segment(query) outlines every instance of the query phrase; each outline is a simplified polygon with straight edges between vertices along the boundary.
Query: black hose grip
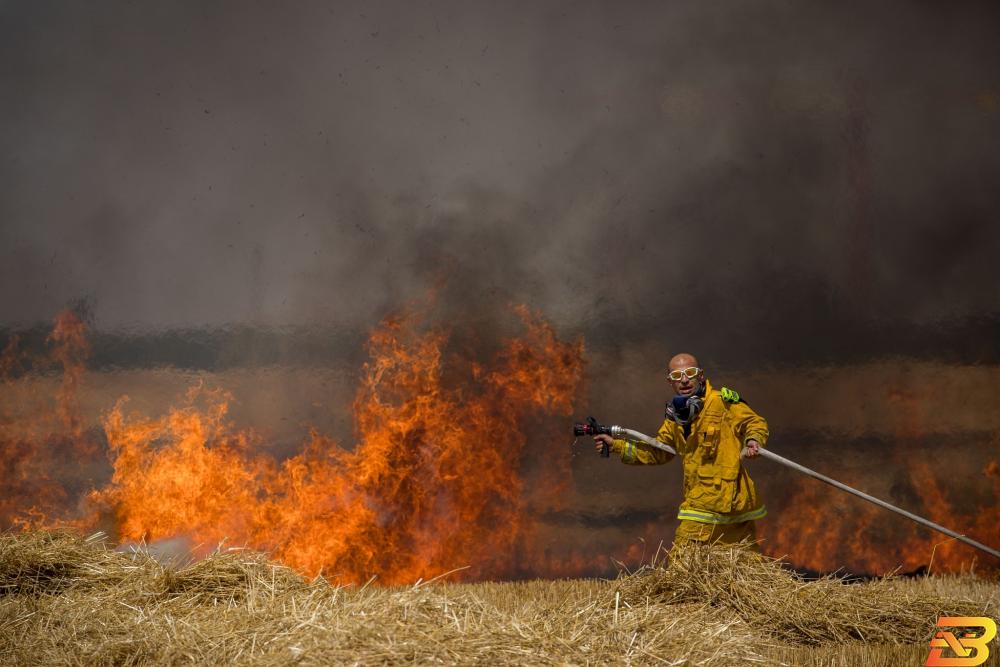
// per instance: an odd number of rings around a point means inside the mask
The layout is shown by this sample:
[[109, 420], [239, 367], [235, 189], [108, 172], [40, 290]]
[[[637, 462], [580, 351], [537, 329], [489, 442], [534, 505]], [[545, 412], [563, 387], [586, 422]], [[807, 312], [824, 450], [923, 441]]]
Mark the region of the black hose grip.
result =
[[[605, 426], [597, 422], [595, 418], [590, 416], [586, 422], [574, 424], [574, 437], [604, 435], [612, 435], [612, 430], [614, 427]], [[610, 457], [610, 448], [607, 442], [602, 441], [602, 446], [600, 456], [605, 459]]]

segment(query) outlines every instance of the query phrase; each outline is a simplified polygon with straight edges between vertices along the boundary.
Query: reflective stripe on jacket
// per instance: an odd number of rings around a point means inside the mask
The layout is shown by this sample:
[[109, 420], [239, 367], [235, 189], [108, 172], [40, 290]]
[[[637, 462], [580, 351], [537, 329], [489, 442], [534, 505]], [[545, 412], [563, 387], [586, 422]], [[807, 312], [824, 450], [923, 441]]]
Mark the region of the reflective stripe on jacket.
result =
[[[762, 518], [767, 512], [758, 496], [753, 481], [740, 461], [740, 453], [747, 440], [754, 439], [764, 446], [768, 437], [768, 424], [745, 403], [727, 392], [728, 401], [706, 381], [703, 408], [692, 423], [689, 436], [685, 437], [683, 427], [668, 419], [664, 421], [656, 438], [677, 450], [684, 467], [683, 501], [677, 514], [680, 519], [716, 524], [735, 523]], [[645, 444], [616, 440], [613, 447], [624, 463], [637, 465], [662, 464], [673, 458], [670, 454]]]

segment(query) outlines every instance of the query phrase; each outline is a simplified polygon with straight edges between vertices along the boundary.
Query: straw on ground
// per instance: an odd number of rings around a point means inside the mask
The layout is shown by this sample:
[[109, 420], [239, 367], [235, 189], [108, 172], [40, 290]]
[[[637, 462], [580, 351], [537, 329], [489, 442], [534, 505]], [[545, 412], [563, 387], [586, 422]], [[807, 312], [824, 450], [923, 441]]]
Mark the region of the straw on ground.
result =
[[248, 550], [225, 550], [188, 565], [163, 565], [142, 549], [115, 551], [99, 536], [88, 540], [65, 533], [35, 532], [0, 536], [0, 663], [17, 665], [312, 664], [656, 664], [683, 665], [789, 664], [891, 665], [922, 662], [938, 614], [998, 615], [1000, 584], [968, 576], [881, 580], [849, 584], [833, 577], [806, 582], [775, 561], [730, 548], [695, 548], [683, 550], [665, 567], [658, 563], [612, 581], [585, 580], [452, 584], [440, 580], [406, 587], [336, 586], [324, 580], [306, 581], [291, 570]]

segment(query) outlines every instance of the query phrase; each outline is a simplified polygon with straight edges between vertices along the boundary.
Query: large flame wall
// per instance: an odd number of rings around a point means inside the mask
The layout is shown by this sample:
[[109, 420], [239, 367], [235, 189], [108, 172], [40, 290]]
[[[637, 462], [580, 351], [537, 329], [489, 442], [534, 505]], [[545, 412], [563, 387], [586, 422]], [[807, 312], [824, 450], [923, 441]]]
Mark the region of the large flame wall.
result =
[[[124, 541], [158, 542], [180, 538], [198, 554], [224, 543], [265, 549], [302, 572], [342, 581], [401, 583], [460, 569], [454, 576], [470, 579], [608, 574], [612, 558], [634, 563], [672, 533], [677, 495], [674, 467], [641, 470], [594, 459], [586, 442], [572, 459], [567, 434], [574, 412], [583, 413], [584, 342], [563, 340], [539, 316], [519, 307], [510, 317], [520, 320], [521, 334], [503, 340], [487, 355], [453, 343], [449, 330], [427, 326], [416, 310], [385, 320], [371, 335], [351, 410], [355, 437], [347, 446], [315, 428], [303, 430], [301, 444], [286, 455], [276, 455], [265, 434], [233, 417], [236, 389], [198, 380], [169, 402], [138, 409], [126, 395], [102, 405], [99, 423], [88, 424], [87, 343], [83, 323], [69, 312], [56, 319], [44, 356], [23, 351], [14, 337], [0, 359], [5, 388], [0, 436], [4, 465], [0, 519], [6, 527], [71, 526], [85, 530], [105, 529]], [[810, 569], [874, 572], [931, 565], [934, 570], [997, 570], [997, 563], [975, 562], [975, 552], [811, 481], [753, 463], [772, 514], [760, 524], [766, 550]], [[993, 439], [978, 446], [910, 452], [899, 447], [859, 448], [843, 433], [826, 439], [824, 465], [840, 465], [835, 476], [887, 497], [990, 544], [1000, 543], [996, 517], [1000, 478]], [[917, 443], [927, 425], [917, 401], [893, 395], [884, 400], [894, 417], [882, 425], [888, 437]], [[767, 405], [767, 377], [752, 378]]]

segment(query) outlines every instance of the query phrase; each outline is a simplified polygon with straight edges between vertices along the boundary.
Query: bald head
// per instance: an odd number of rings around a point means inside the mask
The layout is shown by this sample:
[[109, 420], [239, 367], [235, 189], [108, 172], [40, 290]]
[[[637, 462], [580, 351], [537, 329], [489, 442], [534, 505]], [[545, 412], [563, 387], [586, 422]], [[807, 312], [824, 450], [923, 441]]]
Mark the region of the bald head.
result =
[[672, 357], [668, 365], [668, 370], [683, 370], [690, 367], [699, 367], [696, 357], [688, 353], [680, 353]]
[[[670, 382], [674, 390], [678, 395], [685, 396], [689, 396], [695, 393], [704, 381], [704, 374], [700, 367], [696, 357], [688, 353], [680, 353], [670, 359], [668, 372], [680, 371], [678, 380], [671, 378]], [[682, 372], [692, 368], [697, 369], [697, 373], [692, 377]]]

